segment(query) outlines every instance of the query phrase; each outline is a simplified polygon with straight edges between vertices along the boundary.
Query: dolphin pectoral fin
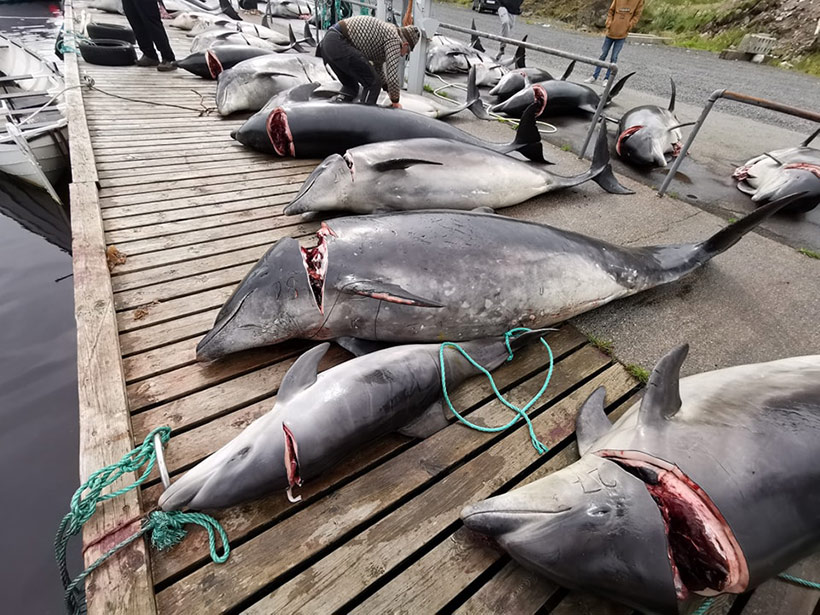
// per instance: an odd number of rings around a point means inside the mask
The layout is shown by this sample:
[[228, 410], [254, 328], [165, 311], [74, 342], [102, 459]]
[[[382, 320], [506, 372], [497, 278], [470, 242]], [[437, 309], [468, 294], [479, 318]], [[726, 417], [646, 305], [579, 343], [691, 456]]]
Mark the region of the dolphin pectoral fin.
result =
[[667, 129], [670, 132], [678, 129], [683, 127], [692, 126], [698, 123], [694, 121], [692, 122], [686, 122], [677, 124]]
[[784, 167], [784, 163], [779, 160], [771, 154], [767, 152], [763, 154], [763, 155], [769, 158], [779, 165]]
[[404, 170], [412, 166], [419, 165], [435, 165], [440, 166], [444, 163], [432, 160], [405, 158], [397, 158], [381, 161], [374, 164], [373, 167], [377, 172], [384, 172], [392, 170]]
[[674, 112], [676, 100], [676, 85], [673, 77], [670, 76], [671, 87], [671, 91], [670, 102], [668, 108], [669, 112]]
[[277, 397], [278, 401], [284, 401], [295, 394], [311, 386], [316, 382], [318, 371], [318, 364], [327, 352], [330, 346], [329, 342], [325, 342], [311, 349], [304, 353], [295, 361], [282, 380]]
[[472, 209], [471, 211], [474, 212], [479, 213], [496, 214], [495, 210], [490, 207], [484, 206], [480, 206], [482, 207], [477, 207]]
[[566, 81], [574, 70], [576, 63], [575, 59], [571, 61], [571, 62], [560, 79], [562, 81]]
[[639, 421], [644, 424], [656, 423], [660, 420], [667, 420], [673, 417], [681, 407], [682, 403], [679, 390], [680, 376], [680, 369], [688, 353], [689, 345], [683, 344], [671, 350], [658, 361], [654, 368], [648, 381], [646, 390], [639, 409]]
[[612, 424], [605, 412], [605, 401], [606, 391], [605, 387], [598, 387], [587, 399], [580, 409], [576, 419], [576, 437], [580, 456], [586, 454], [596, 441], [611, 430]]
[[341, 347], [357, 357], [386, 349], [396, 344], [360, 339], [360, 338], [344, 336], [333, 340]]
[[397, 432], [403, 435], [418, 438], [426, 438], [449, 425], [441, 400], [432, 405], [420, 416]]
[[348, 278], [336, 288], [341, 292], [365, 296], [389, 302], [419, 307], [425, 307], [442, 308], [441, 304], [413, 294], [397, 285], [380, 281], [352, 279]]

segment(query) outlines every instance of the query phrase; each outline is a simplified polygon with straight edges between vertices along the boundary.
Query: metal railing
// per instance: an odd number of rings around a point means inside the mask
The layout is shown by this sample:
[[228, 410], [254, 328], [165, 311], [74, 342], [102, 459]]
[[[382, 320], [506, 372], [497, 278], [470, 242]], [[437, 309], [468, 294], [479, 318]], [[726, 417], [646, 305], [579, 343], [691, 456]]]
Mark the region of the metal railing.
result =
[[754, 106], [760, 107], [812, 121], [820, 123], [820, 113], [808, 111], [773, 101], [768, 100], [726, 90], [716, 90], [709, 97], [698, 120], [665, 178], [658, 192], [658, 196], [663, 196], [677, 172], [697, 135], [716, 102], [720, 99], [724, 99]]
[[563, 58], [607, 69], [610, 73], [610, 78], [607, 82], [591, 122], [582, 147], [578, 158], [583, 158], [594, 133], [596, 127], [605, 107], [618, 72], [618, 66], [612, 63], [536, 44], [504, 37], [490, 33], [445, 23], [441, 23], [437, 26], [442, 29], [480, 37], [514, 46]]

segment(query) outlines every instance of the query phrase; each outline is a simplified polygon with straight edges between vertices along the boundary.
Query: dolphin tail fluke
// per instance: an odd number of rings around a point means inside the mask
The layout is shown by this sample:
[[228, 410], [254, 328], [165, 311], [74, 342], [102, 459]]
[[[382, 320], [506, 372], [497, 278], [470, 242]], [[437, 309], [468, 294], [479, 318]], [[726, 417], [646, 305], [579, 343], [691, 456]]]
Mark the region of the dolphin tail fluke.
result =
[[670, 75], [671, 89], [671, 93], [670, 102], [668, 108], [669, 112], [674, 112], [676, 99], [676, 85], [674, 80]]
[[[480, 39], [476, 33], [472, 33], [471, 36], [471, 42], [470, 46], [477, 51], [483, 53], [487, 53], [480, 40]], [[475, 20], [473, 18], [471, 25], [471, 30], [477, 31]]]
[[630, 190], [619, 183], [611, 168], [606, 123], [601, 123], [598, 131], [592, 163], [589, 169], [583, 173], [570, 177], [561, 177], [549, 175], [548, 191], [576, 186], [591, 180], [596, 182], [599, 186], [608, 192], [615, 194], [634, 194], [634, 191]]
[[488, 120], [492, 119], [485, 109], [479, 90], [476, 84], [476, 67], [471, 67], [468, 77], [467, 88], [467, 99], [466, 108], [470, 110], [474, 115], [480, 119]]
[[570, 62], [570, 63], [562, 76], [560, 80], [562, 81], [566, 81], [572, 73], [574, 70], [576, 63], [577, 62], [574, 60]]
[[653, 256], [663, 273], [660, 280], [654, 280], [653, 285], [676, 280], [696, 269], [734, 245], [745, 235], [771, 216], [803, 197], [806, 192], [801, 192], [784, 197], [759, 208], [738, 221], [725, 227], [703, 242], [692, 244], [661, 246], [643, 249]]
[[622, 78], [615, 84], [610, 92], [609, 96], [607, 100], [607, 105], [620, 93], [624, 86], [627, 80], [636, 73], [633, 72], [628, 74]]
[[[525, 56], [526, 52], [526, 48], [520, 45], [516, 49], [514, 57], [514, 67], [520, 69], [525, 68], [526, 64], [526, 60]], [[526, 35], [522, 38], [522, 42], [526, 42], [528, 35]]]
[[514, 141], [508, 146], [504, 148], [505, 152], [516, 151], [532, 161], [541, 162], [546, 162], [543, 155], [543, 150], [541, 136], [536, 123], [536, 115], [543, 105], [537, 101], [525, 110], [521, 117]]
[[288, 47], [300, 53], [304, 53], [304, 49], [299, 43], [296, 38], [295, 34], [291, 25], [289, 23], [288, 28], [288, 36], [289, 42]]
[[304, 26], [303, 39], [309, 46], [313, 47], [317, 47], [317, 42], [311, 31], [310, 24], [306, 21]]

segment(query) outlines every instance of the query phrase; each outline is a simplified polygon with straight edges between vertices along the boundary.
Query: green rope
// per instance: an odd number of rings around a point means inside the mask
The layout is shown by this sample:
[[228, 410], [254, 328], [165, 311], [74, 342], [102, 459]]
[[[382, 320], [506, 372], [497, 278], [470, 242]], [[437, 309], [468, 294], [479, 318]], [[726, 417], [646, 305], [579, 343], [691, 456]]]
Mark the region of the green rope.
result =
[[786, 573], [782, 573], [777, 576], [785, 581], [800, 585], [811, 589], [820, 590], [820, 583], [809, 581]]
[[[95, 472], [80, 486], [71, 499], [69, 512], [61, 521], [55, 540], [55, 554], [63, 587], [65, 603], [68, 613], [81, 614], [86, 612], [84, 582], [87, 577], [111, 556], [149, 532], [153, 546], [161, 550], [172, 547], [182, 540], [186, 534], [183, 526], [191, 523], [200, 525], [208, 532], [211, 557], [215, 563], [224, 563], [228, 558], [230, 551], [227, 534], [216, 520], [202, 513], [193, 513], [153, 511], [143, 522], [139, 530], [110, 549], [72, 580], [68, 571], [66, 559], [67, 545], [72, 536], [77, 535], [96, 510], [97, 504], [124, 494], [140, 486], [150, 476], [156, 461], [156, 452], [154, 448], [154, 436], [158, 433], [163, 446], [170, 440], [171, 428], [166, 426], [154, 429], [146, 437], [142, 444], [122, 457], [120, 461]], [[105, 495], [101, 492], [126, 474], [142, 472], [134, 482], [127, 486]], [[223, 548], [222, 556], [217, 553], [215, 533], [219, 533]]]
[[[506, 400], [498, 389], [490, 372], [471, 358], [461, 346], [452, 342], [441, 343], [439, 355], [442, 388], [444, 398], [449, 408], [462, 423], [475, 430], [487, 433], [494, 433], [504, 431], [516, 423], [519, 419], [523, 419], [527, 425], [532, 443], [537, 452], [541, 454], [548, 451], [548, 447], [539, 441], [530, 418], [527, 412], [542, 396], [546, 390], [552, 377], [554, 365], [554, 358], [551, 348], [542, 337], [541, 342], [547, 350], [549, 355], [549, 369], [544, 382], [539, 392], [522, 408], [517, 406]], [[447, 390], [444, 351], [448, 347], [456, 349], [474, 367], [487, 377], [496, 396], [503, 404], [518, 414], [505, 425], [496, 427], [486, 427], [474, 424], [462, 416], [454, 407], [451, 401]], [[507, 361], [512, 361], [514, 354], [510, 345], [510, 338], [519, 333], [531, 332], [529, 328], [513, 328], [505, 334], [505, 344], [509, 354]]]

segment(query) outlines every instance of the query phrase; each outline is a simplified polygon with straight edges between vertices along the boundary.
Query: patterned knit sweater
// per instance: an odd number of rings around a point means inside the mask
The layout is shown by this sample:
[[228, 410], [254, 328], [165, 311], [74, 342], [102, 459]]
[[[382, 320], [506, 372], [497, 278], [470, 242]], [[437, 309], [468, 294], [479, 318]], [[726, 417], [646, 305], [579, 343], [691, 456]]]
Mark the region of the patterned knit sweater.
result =
[[350, 41], [374, 66], [377, 72], [381, 73], [383, 81], [387, 86], [391, 102], [398, 103], [401, 89], [398, 77], [398, 66], [401, 55], [402, 40], [398, 33], [396, 26], [370, 16], [354, 16], [338, 22], [339, 27], [342, 32]]

